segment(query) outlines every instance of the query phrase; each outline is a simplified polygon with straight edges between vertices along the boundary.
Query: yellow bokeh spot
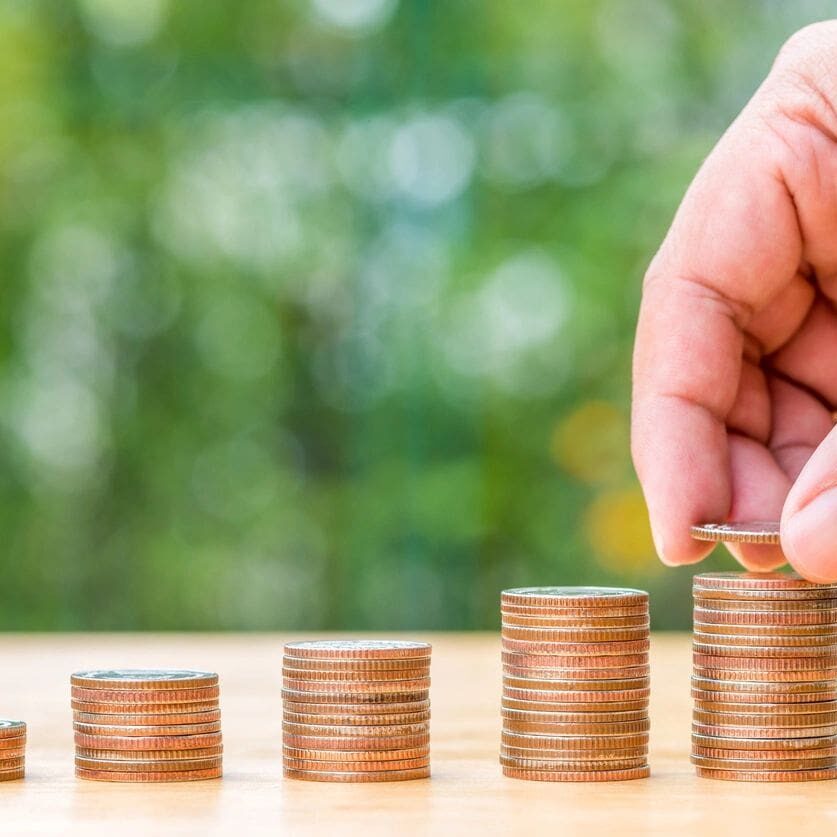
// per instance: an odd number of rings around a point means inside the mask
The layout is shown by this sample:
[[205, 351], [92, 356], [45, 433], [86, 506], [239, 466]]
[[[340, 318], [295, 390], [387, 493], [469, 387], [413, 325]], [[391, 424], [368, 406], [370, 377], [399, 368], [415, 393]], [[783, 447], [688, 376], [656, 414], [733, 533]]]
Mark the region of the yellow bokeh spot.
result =
[[627, 572], [640, 570], [644, 572], [653, 571], [661, 566], [656, 559], [644, 500], [638, 486], [625, 489], [613, 490], [602, 493], [593, 500], [585, 515], [584, 525], [586, 536], [593, 550], [597, 562], [609, 570]]
[[629, 441], [626, 415], [613, 404], [602, 401], [588, 401], [559, 421], [554, 430], [551, 441], [551, 453], [557, 465], [578, 479], [588, 483], [598, 483], [624, 479], [628, 464]]

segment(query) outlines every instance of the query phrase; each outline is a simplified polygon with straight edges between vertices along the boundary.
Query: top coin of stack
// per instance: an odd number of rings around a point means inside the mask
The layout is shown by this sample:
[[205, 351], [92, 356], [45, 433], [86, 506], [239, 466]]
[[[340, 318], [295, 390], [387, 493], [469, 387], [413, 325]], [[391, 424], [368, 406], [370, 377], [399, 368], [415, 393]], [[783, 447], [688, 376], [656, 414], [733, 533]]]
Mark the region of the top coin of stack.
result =
[[502, 593], [503, 730], [500, 762], [505, 776], [544, 781], [600, 781], [642, 778], [648, 775], [649, 621], [648, 593], [639, 590], [590, 587], [513, 588]]
[[217, 778], [222, 775], [222, 751], [218, 675], [207, 672], [171, 670], [128, 670], [79, 671], [71, 676], [71, 701], [74, 722], [76, 775], [83, 778], [107, 781], [134, 782], [180, 781]]
[[21, 721], [0, 719], [0, 781], [5, 781], [24, 778], [25, 768], [26, 724]]
[[700, 776], [741, 781], [799, 781], [837, 778], [837, 585], [816, 585], [793, 574], [732, 572], [695, 575], [693, 584], [694, 604], [694, 673], [691, 690], [694, 699], [692, 760]]
[[284, 649], [283, 670], [283, 762], [285, 777], [318, 781], [341, 782], [393, 781], [425, 778], [430, 775], [429, 749], [430, 687], [429, 671], [431, 647], [428, 643], [391, 640], [336, 640], [287, 643]]

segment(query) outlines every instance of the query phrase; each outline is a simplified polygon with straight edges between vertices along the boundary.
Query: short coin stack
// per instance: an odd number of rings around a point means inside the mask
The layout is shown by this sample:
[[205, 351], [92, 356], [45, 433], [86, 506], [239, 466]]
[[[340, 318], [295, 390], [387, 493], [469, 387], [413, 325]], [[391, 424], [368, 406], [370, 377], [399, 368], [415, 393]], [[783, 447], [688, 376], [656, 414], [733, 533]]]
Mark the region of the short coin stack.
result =
[[0, 781], [5, 781], [23, 778], [25, 773], [26, 724], [21, 721], [0, 719]]
[[501, 601], [503, 682], [501, 762], [504, 776], [541, 781], [605, 781], [648, 777], [649, 605], [647, 593], [638, 590], [589, 587], [548, 587], [504, 590]]
[[378, 640], [337, 640], [288, 643], [283, 651], [283, 755], [284, 775], [290, 778], [331, 782], [368, 782], [409, 780], [429, 777], [430, 663], [431, 645], [421, 642]]
[[75, 738], [75, 769], [77, 777], [96, 780], [120, 782], [168, 782], [219, 778], [222, 774], [222, 746], [218, 676], [208, 672], [169, 670], [128, 670], [83, 671], [71, 675], [71, 693]]
[[694, 576], [694, 673], [691, 690], [694, 699], [692, 761], [701, 777], [739, 781], [801, 781], [837, 778], [837, 585], [815, 585], [793, 574], [729, 572]]

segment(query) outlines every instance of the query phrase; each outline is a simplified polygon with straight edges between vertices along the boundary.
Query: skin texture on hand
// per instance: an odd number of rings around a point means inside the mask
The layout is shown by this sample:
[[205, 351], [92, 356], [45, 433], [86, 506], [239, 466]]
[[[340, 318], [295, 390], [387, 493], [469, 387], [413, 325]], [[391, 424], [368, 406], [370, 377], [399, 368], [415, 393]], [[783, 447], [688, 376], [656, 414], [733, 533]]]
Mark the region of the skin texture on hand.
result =
[[769, 570], [787, 561], [813, 581], [837, 581], [837, 440], [833, 416], [837, 403], [837, 21], [812, 25], [793, 36], [783, 48], [766, 80], [709, 155], [689, 188], [668, 233], [645, 276], [634, 356], [632, 431], [632, 454], [645, 495], [658, 554], [667, 565], [699, 562], [712, 547], [690, 538], [689, 527], [694, 523], [782, 519], [782, 546], [729, 545], [747, 569]]

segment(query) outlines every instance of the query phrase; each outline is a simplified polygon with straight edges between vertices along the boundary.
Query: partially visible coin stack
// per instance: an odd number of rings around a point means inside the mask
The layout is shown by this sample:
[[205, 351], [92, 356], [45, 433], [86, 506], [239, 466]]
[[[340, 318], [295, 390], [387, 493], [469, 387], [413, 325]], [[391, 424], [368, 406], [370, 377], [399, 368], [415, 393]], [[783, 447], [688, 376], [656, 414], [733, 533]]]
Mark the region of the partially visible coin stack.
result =
[[648, 594], [640, 590], [588, 587], [547, 587], [504, 590], [501, 597], [503, 678], [501, 762], [504, 776], [543, 781], [610, 781], [648, 777], [649, 619]]
[[218, 675], [207, 672], [171, 670], [98, 670], [78, 672], [71, 676], [71, 700], [75, 738], [75, 773], [79, 778], [119, 782], [169, 782], [219, 778], [222, 774], [222, 745]]
[[373, 782], [429, 778], [430, 663], [431, 645], [421, 642], [378, 640], [288, 642], [284, 649], [283, 668], [283, 755], [284, 776], [291, 778], [330, 782]]
[[26, 724], [21, 721], [0, 719], [0, 781], [6, 781], [24, 778], [25, 772]]
[[837, 778], [837, 585], [815, 585], [793, 574], [732, 572], [695, 575], [693, 583], [694, 605], [694, 673], [691, 690], [694, 699], [692, 760], [699, 776], [737, 781], [801, 781]]

